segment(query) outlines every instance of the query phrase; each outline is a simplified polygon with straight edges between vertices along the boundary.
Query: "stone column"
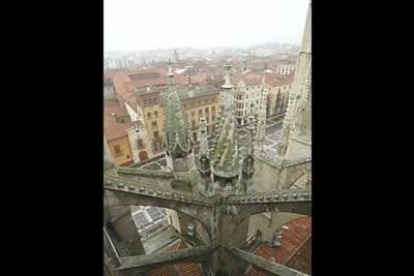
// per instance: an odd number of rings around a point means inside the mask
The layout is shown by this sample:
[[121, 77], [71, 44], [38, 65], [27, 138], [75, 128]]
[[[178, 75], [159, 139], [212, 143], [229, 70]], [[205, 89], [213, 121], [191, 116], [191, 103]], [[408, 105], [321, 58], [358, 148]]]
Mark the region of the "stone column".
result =
[[117, 211], [112, 213], [112, 214], [106, 222], [105, 228], [115, 247], [120, 257], [135, 255], [145, 254], [144, 248], [142, 244], [140, 235], [133, 219], [131, 211], [129, 207], [125, 207], [123, 208], [119, 208]]

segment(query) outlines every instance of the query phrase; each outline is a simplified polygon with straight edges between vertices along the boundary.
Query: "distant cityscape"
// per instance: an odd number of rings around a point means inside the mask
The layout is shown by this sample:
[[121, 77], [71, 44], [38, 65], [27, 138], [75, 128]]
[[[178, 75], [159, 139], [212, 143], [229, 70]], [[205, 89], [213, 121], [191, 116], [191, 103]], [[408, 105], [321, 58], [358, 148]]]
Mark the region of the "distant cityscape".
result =
[[297, 55], [300, 48], [300, 45], [272, 42], [259, 45], [253, 45], [249, 47], [240, 48], [234, 47], [202, 49], [192, 48], [161, 49], [134, 51], [109, 51], [104, 53], [104, 66], [105, 70], [110, 69], [116, 69], [136, 67], [150, 67], [161, 63], [171, 57], [174, 50], [178, 51], [180, 58], [190, 60], [195, 59], [204, 60], [211, 60], [219, 58], [240, 57], [254, 56], [257, 57], [266, 57], [277, 56], [280, 58], [284, 58]]
[[312, 220], [311, 216], [312, 196], [312, 177], [311, 132], [312, 97], [311, 2], [309, 7], [301, 45], [272, 42], [248, 47], [235, 47], [202, 49], [190, 48], [175, 48], [134, 51], [107, 51], [104, 56], [103, 111], [104, 135], [104, 276], [264, 276], [311, 275]]

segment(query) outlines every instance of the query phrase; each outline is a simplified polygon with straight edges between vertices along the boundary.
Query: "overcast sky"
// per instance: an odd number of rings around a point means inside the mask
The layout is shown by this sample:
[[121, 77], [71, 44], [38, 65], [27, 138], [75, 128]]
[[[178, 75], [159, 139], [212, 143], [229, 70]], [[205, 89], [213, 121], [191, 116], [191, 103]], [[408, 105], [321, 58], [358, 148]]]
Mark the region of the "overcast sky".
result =
[[104, 0], [104, 51], [123, 50], [149, 50], [159, 48], [184, 47], [206, 48], [208, 47], [247, 46], [258, 43], [267, 42], [293, 43], [300, 44], [305, 22], [309, 0]]

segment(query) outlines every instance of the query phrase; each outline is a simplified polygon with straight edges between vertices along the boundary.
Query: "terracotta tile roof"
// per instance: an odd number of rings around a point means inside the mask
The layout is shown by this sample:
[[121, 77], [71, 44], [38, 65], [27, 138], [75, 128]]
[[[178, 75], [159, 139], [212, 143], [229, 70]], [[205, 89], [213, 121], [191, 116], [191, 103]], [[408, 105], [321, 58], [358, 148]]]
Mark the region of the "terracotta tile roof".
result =
[[[202, 273], [201, 265], [197, 263], [191, 263], [187, 262], [185, 263], [181, 263], [173, 265], [166, 265], [161, 267], [157, 269], [151, 270], [148, 275], [151, 276], [204, 276], [203, 271]], [[182, 240], [178, 240], [178, 242], [173, 243], [164, 250], [168, 252], [184, 249], [189, 247], [186, 242]]]
[[[242, 76], [242, 78], [246, 85], [260, 84], [262, 82], [263, 74], [258, 73], [254, 72], [250, 72]], [[240, 76], [234, 76], [233, 75], [232, 80], [233, 85], [237, 84], [240, 80]]]
[[109, 141], [120, 138], [125, 136], [126, 137], [127, 135], [126, 130], [130, 128], [138, 125], [137, 121], [133, 122], [119, 123], [117, 122], [115, 117], [110, 115], [105, 114], [104, 119], [104, 134], [106, 138], [107, 141]]
[[[268, 247], [264, 245], [260, 245], [253, 253], [254, 254], [262, 257], [271, 261], [276, 262], [285, 266], [289, 261], [298, 251], [311, 236], [311, 217], [303, 217], [292, 221], [282, 227], [282, 238], [281, 247], [275, 248]], [[303, 267], [310, 266], [310, 246], [309, 249], [304, 256], [301, 256], [301, 262], [298, 264]], [[259, 271], [251, 272], [251, 270], [257, 270], [253, 268], [248, 271], [247, 275], [251, 276], [256, 275], [267, 275], [265, 274], [252, 274], [255, 273], [265, 273]], [[306, 261], [309, 261], [309, 264], [305, 264]], [[298, 269], [298, 267], [294, 267], [294, 269]]]
[[118, 100], [116, 99], [110, 99], [104, 101], [104, 114], [108, 115], [112, 115], [112, 113], [116, 113], [114, 114], [118, 117], [124, 117], [129, 116], [128, 112], [125, 106], [121, 106]]
[[126, 86], [128, 90], [133, 91], [137, 87], [139, 88], [144, 87], [148, 85], [153, 86], [166, 86], [168, 82], [167, 77], [161, 77], [154, 79], [150, 79], [136, 80], [126, 83]]
[[[126, 72], [119, 72], [115, 73], [113, 80], [116, 92], [131, 108], [135, 109], [139, 101], [139, 93], [135, 92], [135, 88], [139, 87], [144, 87], [148, 85], [153, 86], [157, 89], [164, 90], [168, 82], [167, 73], [168, 72], [166, 68], [160, 67], [161, 68], [156, 68], [140, 70], [133, 70]], [[178, 76], [176, 74], [175, 79], [179, 86], [183, 80]]]
[[128, 89], [127, 84], [127, 83], [132, 80], [128, 77], [128, 75], [122, 72], [117, 72], [119, 73], [116, 73], [113, 79], [114, 84], [116, 93], [121, 97], [122, 97], [124, 101], [128, 103], [132, 108], [135, 108], [137, 101], [133, 92], [133, 91]]
[[289, 75], [281, 75], [274, 73], [266, 73], [265, 82], [268, 85], [273, 87], [277, 87], [281, 86], [290, 85], [292, 84], [294, 79], [294, 75], [293, 74]]
[[126, 130], [132, 127], [140, 125], [137, 121], [134, 122], [118, 123], [115, 116], [112, 115], [114, 112], [116, 116], [121, 117], [128, 116], [128, 113], [125, 107], [119, 105], [119, 102], [116, 100], [105, 100], [104, 105], [104, 134], [107, 141], [109, 141], [123, 137], [127, 135]]
[[255, 268], [251, 268], [253, 269], [249, 269], [248, 272], [244, 275], [249, 276], [268, 276], [270, 275], [265, 272], [265, 271]]

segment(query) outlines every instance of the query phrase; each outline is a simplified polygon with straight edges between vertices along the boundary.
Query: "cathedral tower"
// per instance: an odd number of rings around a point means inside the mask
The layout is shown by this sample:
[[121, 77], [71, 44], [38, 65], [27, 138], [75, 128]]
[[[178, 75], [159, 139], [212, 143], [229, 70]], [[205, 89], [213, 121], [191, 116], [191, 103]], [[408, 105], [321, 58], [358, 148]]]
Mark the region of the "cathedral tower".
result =
[[310, 157], [311, 153], [311, 95], [312, 91], [311, 86], [311, 64], [312, 60], [311, 41], [311, 3], [309, 7], [306, 21], [305, 30], [303, 37], [301, 50], [298, 58], [294, 80], [290, 94], [286, 114], [284, 119], [281, 137], [277, 151], [277, 159], [291, 160]]
[[169, 67], [168, 76], [169, 81], [166, 93], [166, 115], [165, 128], [166, 126], [165, 134], [166, 154], [167, 166], [171, 171], [178, 172], [190, 171], [194, 166], [194, 154], [191, 145], [188, 126], [182, 112], [182, 108], [180, 98], [179, 98], [174, 78], [172, 67], [173, 62], [169, 61], [167, 63]]
[[235, 114], [233, 106], [233, 86], [230, 79], [230, 73], [231, 65], [224, 65], [225, 73], [225, 82], [222, 87], [223, 88], [223, 92], [220, 116], [220, 122], [218, 127], [214, 152], [213, 168], [214, 182], [214, 188], [219, 191], [224, 192], [224, 194], [228, 194], [234, 192], [236, 187], [240, 171], [239, 160], [239, 155], [237, 133]]

